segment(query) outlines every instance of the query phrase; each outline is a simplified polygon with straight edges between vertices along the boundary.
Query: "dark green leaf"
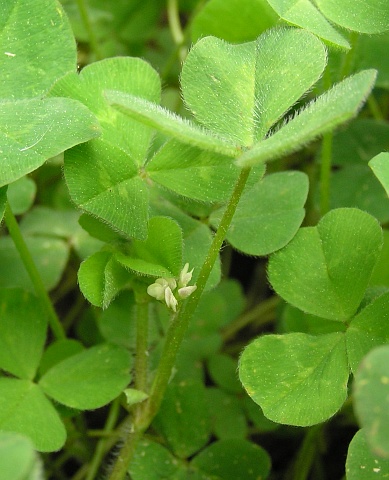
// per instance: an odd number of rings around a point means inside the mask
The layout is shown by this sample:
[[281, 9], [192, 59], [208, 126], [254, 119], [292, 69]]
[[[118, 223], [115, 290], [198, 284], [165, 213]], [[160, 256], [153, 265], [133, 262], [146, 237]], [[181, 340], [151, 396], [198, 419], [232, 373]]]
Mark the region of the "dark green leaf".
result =
[[175, 383], [171, 383], [168, 388], [158, 414], [153, 423], [158, 432], [163, 435], [172, 451], [180, 458], [187, 458], [195, 453], [207, 444], [210, 434], [210, 426], [204, 386], [200, 382], [186, 381], [181, 381], [179, 384]]
[[267, 452], [260, 447], [243, 439], [228, 439], [215, 442], [206, 448], [193, 459], [190, 465], [193, 468], [199, 469], [202, 474], [209, 475], [214, 480], [251, 480], [266, 479], [270, 471], [271, 461]]

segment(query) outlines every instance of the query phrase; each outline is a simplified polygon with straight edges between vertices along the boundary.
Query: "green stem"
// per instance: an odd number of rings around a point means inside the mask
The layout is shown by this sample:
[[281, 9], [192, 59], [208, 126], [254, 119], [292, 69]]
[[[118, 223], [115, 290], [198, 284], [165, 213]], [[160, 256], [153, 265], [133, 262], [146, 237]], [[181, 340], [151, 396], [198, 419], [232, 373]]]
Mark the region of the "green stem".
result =
[[333, 136], [332, 132], [324, 134], [322, 142], [321, 159], [320, 182], [320, 211], [322, 217], [329, 211], [330, 207], [330, 182], [332, 162], [332, 150]]
[[255, 306], [255, 307], [239, 316], [238, 318], [223, 329], [222, 334], [223, 343], [225, 343], [236, 335], [236, 333], [254, 321], [257, 328], [264, 325], [273, 319], [274, 319], [274, 315], [269, 315], [269, 313], [273, 312], [280, 302], [280, 297], [274, 296]]
[[314, 461], [317, 454], [317, 447], [319, 439], [322, 429], [323, 425], [322, 424], [316, 425], [307, 429], [302, 445], [298, 453], [294, 466], [292, 480], [306, 480], [309, 476]]
[[[322, 217], [329, 211], [330, 205], [330, 181], [332, 162], [332, 146], [333, 136], [332, 132], [328, 132], [323, 136], [321, 154], [320, 184], [320, 213]], [[329, 68], [326, 68], [324, 75], [324, 86], [327, 91], [331, 86], [331, 77]]]
[[100, 50], [95, 32], [91, 24], [86, 6], [85, 0], [76, 0], [81, 19], [88, 36], [90, 45], [95, 55], [97, 60], [102, 60], [103, 56]]
[[129, 433], [111, 474], [108, 480], [123, 480], [137, 443], [152, 421], [158, 411], [167, 387], [179, 348], [183, 340], [191, 318], [196, 309], [227, 232], [241, 196], [251, 169], [243, 169], [240, 174], [231, 197], [222, 218], [198, 277], [196, 291], [189, 297], [188, 301], [182, 304], [171, 320], [165, 339], [164, 348], [152, 386], [149, 398], [145, 403], [139, 415], [135, 415], [133, 431]]
[[223, 216], [200, 272], [196, 283], [197, 289], [172, 319], [167, 333], [163, 353], [155, 376], [146, 410], [147, 414], [145, 419], [147, 427], [159, 409], [162, 400], [173, 369], [177, 353], [187, 330], [191, 317], [196, 309], [222, 245], [231, 222], [251, 169], [242, 169], [238, 180]]
[[357, 51], [356, 47], [359, 39], [359, 34], [356, 32], [351, 32], [349, 40], [351, 47], [349, 51], [344, 55], [342, 65], [340, 70], [341, 74], [339, 81], [341, 80], [349, 75], [352, 71]]
[[138, 301], [136, 309], [137, 313], [136, 320], [136, 344], [135, 367], [135, 388], [142, 391], [147, 391], [148, 357], [148, 309], [149, 305], [148, 301]]
[[[107, 438], [101, 438], [98, 443], [91, 462], [89, 466], [88, 473], [85, 480], [94, 480], [97, 476], [98, 471], [101, 464], [104, 456], [107, 450]], [[104, 428], [104, 433], [108, 434], [111, 433], [117, 421], [120, 409], [120, 402], [118, 397], [111, 405], [110, 409]]]
[[367, 100], [367, 103], [370, 111], [375, 120], [381, 121], [386, 119], [381, 109], [380, 106], [373, 94], [370, 94], [370, 95]]
[[15, 217], [8, 203], [7, 203], [4, 217], [7, 228], [29, 276], [34, 286], [35, 291], [43, 306], [47, 314], [50, 327], [54, 335], [58, 339], [62, 339], [66, 338], [65, 332], [61, 323], [54, 309], [43, 282], [28, 248], [21, 233]]
[[187, 54], [187, 50], [184, 45], [185, 39], [184, 33], [182, 29], [179, 16], [178, 1], [176, 0], [167, 0], [167, 13], [170, 30], [174, 41], [178, 48], [179, 56], [181, 62], [185, 60]]

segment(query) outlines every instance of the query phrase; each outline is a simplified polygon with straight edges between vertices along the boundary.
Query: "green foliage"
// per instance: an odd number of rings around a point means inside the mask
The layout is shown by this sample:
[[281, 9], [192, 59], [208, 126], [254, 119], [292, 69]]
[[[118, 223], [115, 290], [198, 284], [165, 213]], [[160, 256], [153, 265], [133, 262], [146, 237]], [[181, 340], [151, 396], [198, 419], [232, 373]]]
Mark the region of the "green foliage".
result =
[[389, 389], [388, 360], [389, 351], [387, 345], [374, 349], [365, 357], [358, 370], [355, 377], [354, 393], [355, 397], [355, 409], [369, 445], [373, 454], [380, 458], [389, 460], [389, 443], [388, 438], [389, 424], [388, 403], [389, 399], [388, 392]]
[[374, 455], [370, 451], [366, 439], [364, 429], [358, 431], [350, 443], [348, 453], [346, 464], [346, 472], [348, 480], [365, 480], [382, 479], [388, 476], [389, 472], [389, 462]]
[[32, 442], [26, 437], [13, 433], [8, 433], [2, 432], [0, 435], [0, 464], [2, 468], [2, 478], [6, 479], [23, 480], [43, 479], [41, 466], [39, 459], [34, 450]]
[[4, 3], [0, 27], [2, 77], [0, 81], [0, 218], [5, 220], [0, 232], [0, 479], [9, 480], [100, 478], [123, 480], [128, 473], [135, 480], [232, 480], [333, 478], [344, 474], [344, 457], [336, 459], [331, 447], [345, 427], [361, 427], [349, 446], [346, 468], [347, 479], [384, 478], [388, 471], [388, 444], [389, 244], [388, 101], [389, 71], [387, 58], [389, 10], [386, 0], [286, 0], [169, 0], [163, 3], [152, 0], [62, 0], [10, 1]]

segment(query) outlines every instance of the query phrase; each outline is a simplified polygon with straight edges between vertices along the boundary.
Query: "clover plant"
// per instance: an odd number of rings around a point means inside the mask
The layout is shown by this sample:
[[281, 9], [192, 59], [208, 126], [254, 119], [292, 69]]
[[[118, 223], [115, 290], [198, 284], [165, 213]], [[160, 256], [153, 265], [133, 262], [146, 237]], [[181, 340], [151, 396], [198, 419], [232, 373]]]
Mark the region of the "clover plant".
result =
[[[389, 256], [389, 193], [388, 58], [389, 6], [387, 1], [279, 0], [140, 1], [11, 0], [4, 2], [0, 30], [0, 140], [0, 216], [3, 221], [0, 240], [0, 479], [8, 480], [46, 479], [226, 480], [346, 478], [350, 480], [387, 478], [389, 470], [389, 276], [387, 267]], [[338, 432], [346, 423], [349, 427], [342, 452], [346, 462], [330, 453]], [[292, 445], [285, 458], [285, 444]]]

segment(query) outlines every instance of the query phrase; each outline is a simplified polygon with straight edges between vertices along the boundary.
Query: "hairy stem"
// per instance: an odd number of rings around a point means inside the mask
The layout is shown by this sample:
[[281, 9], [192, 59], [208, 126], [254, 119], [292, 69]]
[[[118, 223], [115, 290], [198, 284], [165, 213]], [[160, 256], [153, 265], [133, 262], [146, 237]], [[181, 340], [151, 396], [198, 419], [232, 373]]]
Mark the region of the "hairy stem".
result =
[[149, 305], [148, 301], [137, 301], [136, 310], [136, 345], [135, 368], [135, 388], [142, 391], [146, 391], [147, 387], [148, 357], [148, 324], [149, 320], [148, 315], [148, 307]]
[[[107, 438], [101, 438], [98, 443], [96, 448], [91, 462], [89, 466], [88, 473], [85, 480], [94, 480], [96, 477], [104, 456], [107, 450]], [[104, 428], [104, 433], [108, 434], [111, 433], [117, 421], [119, 413], [120, 407], [120, 402], [118, 398], [111, 404], [110, 409]]]
[[40, 300], [43, 307], [47, 314], [50, 327], [54, 335], [58, 339], [64, 339], [66, 336], [64, 329], [54, 309], [41, 277], [39, 273], [29, 250], [20, 231], [17, 221], [8, 203], [7, 203], [4, 217], [7, 228], [17, 250], [35, 289], [36, 294]]
[[250, 173], [250, 169], [242, 169], [239, 177], [206, 257], [199, 274], [197, 282], [197, 289], [172, 317], [167, 333], [163, 351], [151, 389], [149, 398], [142, 407], [140, 414], [135, 416], [134, 421], [133, 431], [129, 433], [110, 476], [108, 480], [122, 480], [126, 473], [137, 443], [144, 431], [148, 428], [159, 409], [167, 387], [179, 348], [183, 340], [191, 318], [196, 309], [218, 255]]

